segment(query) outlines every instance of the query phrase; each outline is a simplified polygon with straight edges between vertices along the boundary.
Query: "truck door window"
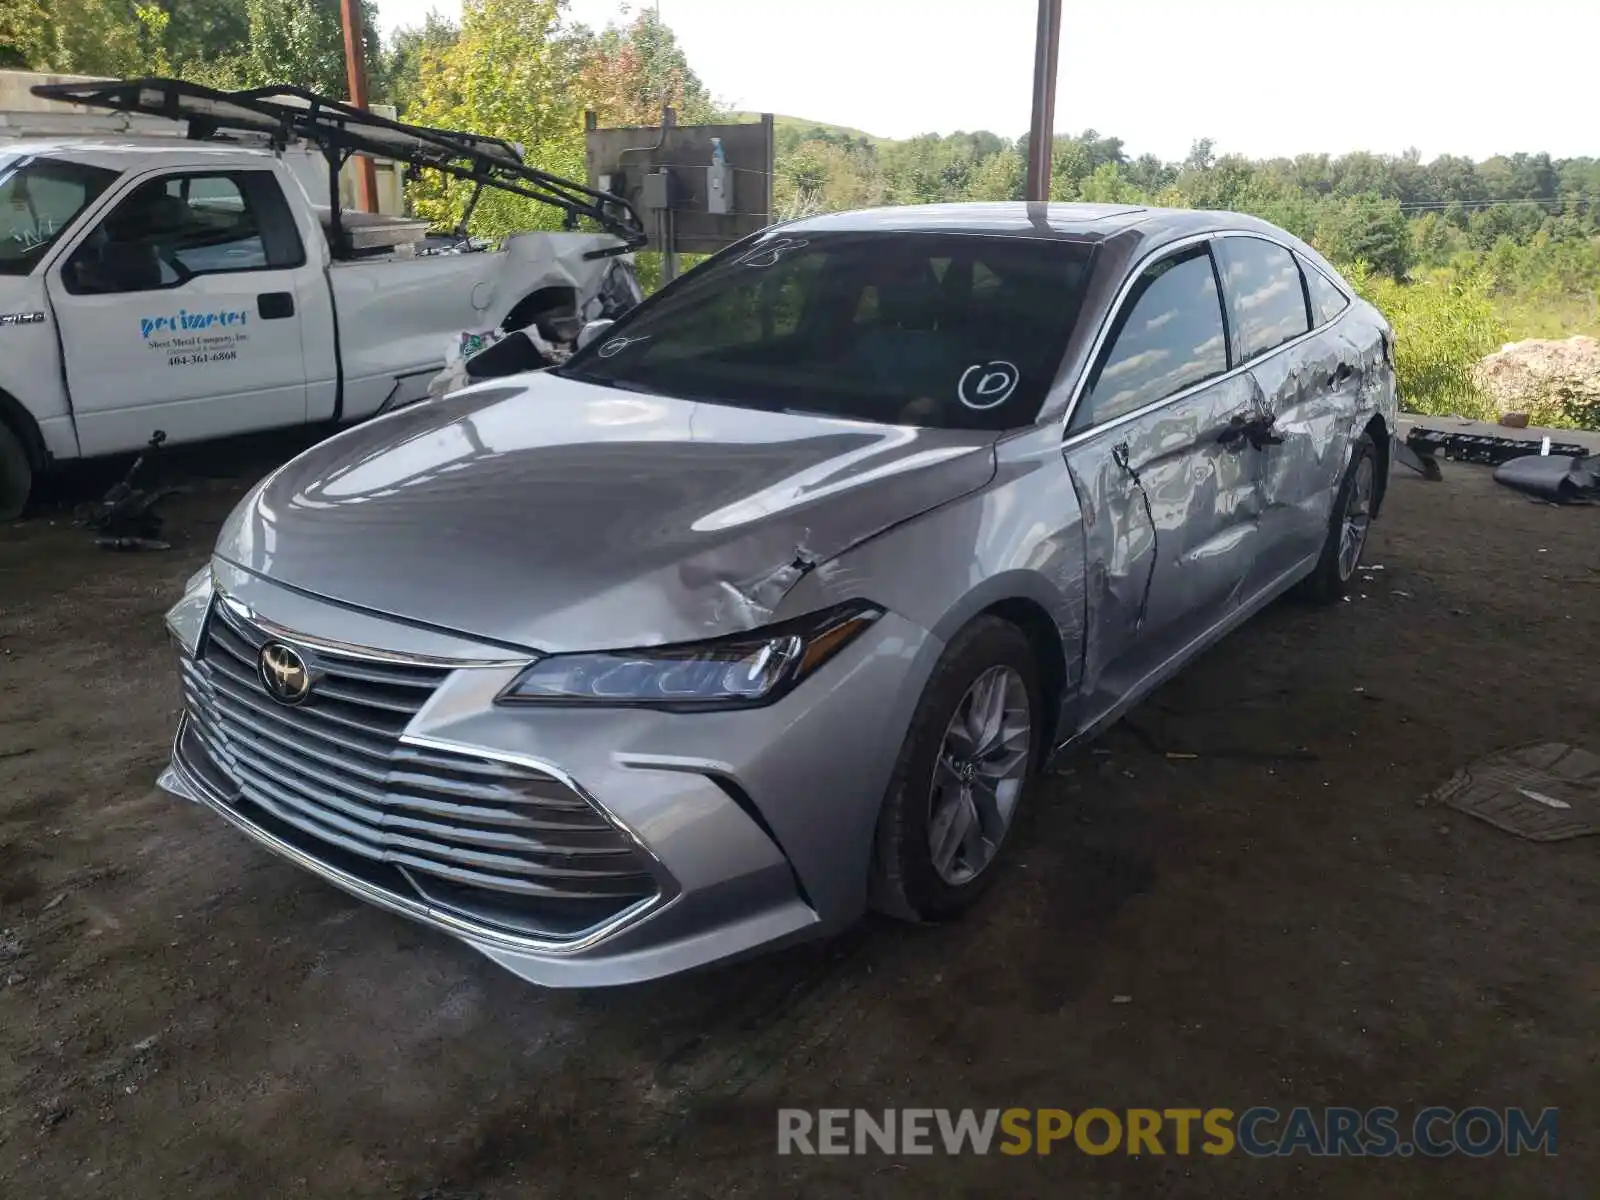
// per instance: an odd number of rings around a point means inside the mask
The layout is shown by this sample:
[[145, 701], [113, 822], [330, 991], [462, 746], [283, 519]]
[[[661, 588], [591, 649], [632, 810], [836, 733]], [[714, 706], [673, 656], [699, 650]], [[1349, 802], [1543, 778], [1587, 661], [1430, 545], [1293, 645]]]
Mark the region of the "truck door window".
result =
[[192, 174], [169, 176], [147, 182], [123, 199], [73, 255], [63, 274], [69, 291], [80, 295], [156, 290], [178, 286], [199, 275], [285, 269], [305, 264], [304, 249], [277, 181], [267, 172], [232, 172], [224, 174]]

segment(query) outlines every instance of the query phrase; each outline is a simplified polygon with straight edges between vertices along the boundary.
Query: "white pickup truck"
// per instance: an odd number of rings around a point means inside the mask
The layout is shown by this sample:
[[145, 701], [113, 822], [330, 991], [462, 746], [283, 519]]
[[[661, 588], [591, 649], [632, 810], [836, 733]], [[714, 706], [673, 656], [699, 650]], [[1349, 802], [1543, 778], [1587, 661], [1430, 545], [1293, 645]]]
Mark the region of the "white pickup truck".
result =
[[[187, 119], [189, 137], [61, 138], [0, 142], [0, 520], [20, 514], [35, 477], [58, 461], [138, 450], [158, 431], [175, 444], [307, 423], [354, 421], [424, 397], [453, 337], [466, 329], [539, 327], [544, 336], [571, 339], [583, 321], [616, 315], [640, 298], [629, 249], [638, 244], [635, 216], [614, 198], [528, 168], [506, 143], [396, 124], [305, 94], [216, 93], [187, 84], [148, 80], [110, 85], [56, 85], [35, 90], [65, 100]], [[354, 148], [550, 202], [603, 231], [520, 233], [489, 250], [460, 237], [430, 244], [423, 223], [340, 210], [337, 169]], [[306, 165], [324, 166], [319, 150], [333, 170], [331, 196], [320, 206], [308, 195]]]

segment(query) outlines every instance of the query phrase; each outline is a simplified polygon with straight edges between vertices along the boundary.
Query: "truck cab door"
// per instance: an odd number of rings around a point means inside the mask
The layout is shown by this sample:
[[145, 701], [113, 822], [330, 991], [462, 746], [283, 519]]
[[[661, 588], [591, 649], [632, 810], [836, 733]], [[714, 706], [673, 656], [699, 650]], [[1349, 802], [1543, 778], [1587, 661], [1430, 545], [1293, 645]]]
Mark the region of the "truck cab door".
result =
[[85, 456], [137, 449], [159, 428], [177, 443], [303, 423], [306, 419], [306, 376], [296, 289], [307, 269], [306, 249], [280, 185], [271, 169], [166, 172], [136, 182], [52, 267], [46, 280], [64, 349], [66, 376], [82, 451]]

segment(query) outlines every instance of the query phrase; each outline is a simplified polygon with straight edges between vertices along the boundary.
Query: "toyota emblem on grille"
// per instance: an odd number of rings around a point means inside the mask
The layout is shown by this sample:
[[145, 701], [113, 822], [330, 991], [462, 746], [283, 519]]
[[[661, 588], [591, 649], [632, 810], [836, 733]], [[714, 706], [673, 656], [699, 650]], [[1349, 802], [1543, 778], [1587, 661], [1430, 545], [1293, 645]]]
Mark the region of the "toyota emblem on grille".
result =
[[298, 705], [309, 696], [311, 689], [311, 674], [305, 661], [296, 650], [280, 642], [270, 642], [261, 648], [258, 659], [258, 674], [265, 689], [275, 700], [286, 705]]

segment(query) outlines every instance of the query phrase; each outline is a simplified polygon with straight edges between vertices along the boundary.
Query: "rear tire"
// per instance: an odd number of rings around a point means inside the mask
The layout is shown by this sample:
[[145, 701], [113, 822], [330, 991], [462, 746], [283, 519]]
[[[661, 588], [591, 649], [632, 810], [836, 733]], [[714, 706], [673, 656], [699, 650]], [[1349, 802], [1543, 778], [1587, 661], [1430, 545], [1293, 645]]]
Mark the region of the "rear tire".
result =
[[24, 445], [4, 421], [0, 419], [0, 521], [13, 521], [20, 517], [31, 490], [33, 479], [32, 465]]
[[1358, 569], [1369, 533], [1373, 510], [1378, 492], [1377, 475], [1380, 461], [1376, 445], [1370, 435], [1364, 432], [1355, 441], [1350, 462], [1342, 478], [1330, 513], [1328, 529], [1321, 554], [1314, 570], [1298, 587], [1298, 595], [1313, 603], [1330, 603], [1343, 597]]
[[1049, 736], [1041, 721], [1045, 712], [1035, 651], [1021, 629], [996, 617], [980, 617], [961, 630], [947, 647], [916, 709], [881, 811], [876, 834], [870, 894], [873, 908], [914, 922], [949, 919], [972, 905], [992, 884]]

